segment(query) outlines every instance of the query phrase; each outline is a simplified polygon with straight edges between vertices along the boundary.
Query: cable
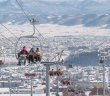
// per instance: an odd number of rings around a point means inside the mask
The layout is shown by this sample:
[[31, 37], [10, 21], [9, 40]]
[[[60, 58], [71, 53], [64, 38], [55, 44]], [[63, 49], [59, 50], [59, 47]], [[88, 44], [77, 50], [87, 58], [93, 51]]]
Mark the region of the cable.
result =
[[14, 43], [9, 39], [3, 35], [2, 34], [1, 32], [0, 35], [6, 39], [10, 42], [15, 45], [15, 43]]
[[[50, 43], [48, 42], [46, 38], [44, 38], [44, 37], [36, 27], [35, 26], [36, 31], [40, 34], [38, 35], [42, 35], [41, 36], [44, 40], [45, 41], [49, 44], [48, 45], [52, 47]], [[39, 10], [39, 11], [43, 13], [43, 15], [47, 15], [40, 9], [40, 6], [39, 8], [36, 4], [36, 6]], [[57, 47], [55, 44], [53, 45], [56, 47]], [[20, 1], [23, 3], [23, 1], [21, 0]], [[31, 13], [29, 12], [28, 10], [29, 14]], [[39, 1], [40, 0], [38, 0], [38, 1]]]
[[[6, 26], [1, 23], [0, 24], [0, 25], [4, 27], [6, 29], [7, 29], [8, 32], [12, 34], [14, 34], [12, 35], [16, 37], [16, 35], [11, 32]], [[15, 45], [15, 43], [12, 43], [12, 41], [3, 35], [1, 34], [3, 33], [0, 33], [2, 37], [3, 37], [9, 41], [13, 44]]]
[[[0, 24], [2, 26], [10, 33], [14, 36], [16, 37], [16, 40], [18, 38], [15, 34], [10, 31], [6, 26], [1, 23]], [[2, 34], [2, 36], [3, 36], [3, 35]], [[23, 43], [23, 42], [22, 41], [22, 43]]]
[[[21, 5], [18, 1], [19, 0], [16, 0], [17, 3], [25, 15], [29, 22], [30, 22], [30, 18], [29, 17], [26, 13], [22, 6]], [[35, 27], [36, 30], [41, 36], [44, 40], [45, 42], [45, 39], [38, 29]], [[20, 0], [20, 1], [21, 1], [22, 0]], [[23, 3], [23, 2], [22, 1], [22, 3]], [[46, 41], [47, 41], [47, 40], [46, 39]], [[48, 44], [49, 44], [49, 43], [48, 42]]]
[[[2, 26], [10, 33], [15, 37], [16, 37], [16, 40], [18, 38], [15, 34], [10, 31], [6, 26], [1, 23], [0, 24]], [[3, 35], [2, 34], [2, 36], [3, 36]], [[23, 43], [23, 42], [22, 41], [22, 43]]]
[[[49, 51], [53, 51], [54, 48], [55, 47], [59, 47], [54, 44], [54, 47], [48, 42], [43, 36], [37, 28], [35, 26], [35, 30], [39, 33], [40, 37], [43, 37], [38, 39], [41, 41], [43, 40], [45, 42], [41, 44], [44, 44], [46, 42], [48, 46], [47, 50], [48, 49], [49, 50], [45, 52], [47, 52], [47, 55]], [[18, 0], [16, 0], [16, 2], [19, 6], [25, 15], [29, 22], [30, 22], [30, 18], [29, 17], [21, 5]], [[22, 1], [22, 3], [23, 3], [23, 2]]]
[[3, 41], [1, 42], [0, 43], [1, 45], [5, 45], [4, 46], [9, 44], [10, 43], [6, 41], [8, 40], [4, 40], [4, 38], [0, 38], [0, 41]]
[[[30, 22], [30, 19], [21, 5], [18, 0], [16, 0], [17, 3], [25, 15], [29, 22]], [[35, 26], [36, 31], [40, 34], [41, 38], [42, 36], [41, 40], [44, 40], [46, 42], [47, 42], [48, 45], [48, 46], [52, 46], [48, 43], [50, 42], [48, 42], [47, 41], [43, 36], [37, 28]], [[43, 38], [44, 39], [42, 39], [42, 38]]]
[[[29, 17], [26, 13], [22, 6], [21, 5], [18, 1], [19, 0], [16, 0], [17, 3], [25, 15], [29, 22], [30, 22], [30, 18]], [[35, 28], [39, 33], [41, 35], [38, 29], [36, 28]]]
[[6, 26], [1, 23], [0, 24], [0, 25], [4, 27], [6, 30], [7, 28], [7, 31], [17, 38], [18, 38], [15, 34], [10, 31]]
[[21, 5], [18, 1], [19, 0], [16, 0], [17, 3], [25, 15], [29, 22], [30, 22], [30, 19], [26, 13]]

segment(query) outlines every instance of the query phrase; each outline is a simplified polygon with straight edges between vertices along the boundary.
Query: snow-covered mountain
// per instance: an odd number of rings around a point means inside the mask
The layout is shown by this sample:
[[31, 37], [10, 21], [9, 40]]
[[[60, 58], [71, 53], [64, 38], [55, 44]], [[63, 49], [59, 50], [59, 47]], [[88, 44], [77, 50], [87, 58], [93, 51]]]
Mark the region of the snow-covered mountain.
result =
[[25, 10], [26, 11], [30, 11], [30, 13], [34, 13], [41, 14], [41, 9], [43, 13], [52, 14], [52, 13], [55, 14], [61, 14], [61, 13], [63, 14], [84, 13], [82, 14], [87, 13], [108, 13], [110, 8], [109, 6], [110, 0], [4, 0], [0, 0], [0, 12], [11, 12], [15, 11], [16, 13], [20, 11], [20, 9], [17, 3], [17, 1], [18, 1]]
[[[55, 15], [46, 15], [44, 16], [40, 14], [38, 15], [37, 15], [34, 14], [29, 16], [31, 20], [32, 17], [37, 17], [37, 18], [40, 22], [40, 24], [48, 24], [46, 23], [53, 24], [57, 24], [61, 25], [72, 26], [81, 24], [86, 27], [98, 27], [109, 28], [110, 26], [110, 15], [108, 14], [101, 15], [93, 14], [87, 14], [81, 15], [83, 14], [73, 15], [59, 15], [61, 16]], [[0, 22], [4, 23], [11, 22], [13, 24], [21, 24], [28, 23], [28, 21], [26, 17], [22, 14], [8, 14], [10, 15], [6, 14], [2, 14], [4, 15], [0, 15]]]
[[27, 18], [26, 17], [21, 10], [21, 9], [17, 3], [17, 1], [19, 2], [19, 3], [22, 7], [26, 13], [29, 17], [29, 18], [36, 17], [40, 22], [41, 23], [48, 23], [64, 25], [69, 25], [67, 26], [73, 25], [82, 24], [85, 26], [104, 26], [109, 27], [110, 24], [109, 23], [110, 15], [109, 17], [110, 12], [109, 9], [110, 11], [109, 3], [110, 5], [110, 0], [5, 0], [0, 0], [0, 22], [6, 23], [9, 22], [13, 23], [22, 24], [28, 22]]

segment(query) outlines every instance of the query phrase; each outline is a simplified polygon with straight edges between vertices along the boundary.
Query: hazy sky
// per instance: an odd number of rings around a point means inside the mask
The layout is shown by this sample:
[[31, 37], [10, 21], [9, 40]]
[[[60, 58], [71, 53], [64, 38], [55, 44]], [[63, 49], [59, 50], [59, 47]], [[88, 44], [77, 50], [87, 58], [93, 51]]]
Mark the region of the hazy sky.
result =
[[[100, 3], [104, 2], [102, 3], [106, 2], [110, 2], [110, 0], [34, 0], [35, 1], [45, 1], [54, 2], [58, 1], [56, 2], [68, 1], [69, 2], [70, 1], [74, 1], [78, 2], [79, 1], [79, 2], [88, 1], [95, 1]], [[7, 1], [9, 0], [1, 0], [0, 1], [0, 2]], [[27, 1], [25, 0], [21, 0], [22, 1]], [[28, 1], [33, 1], [31, 0], [27, 0]], [[21, 1], [19, 0], [17, 0], [19, 1]], [[11, 1], [13, 0], [10, 0]]]
[[40, 0], [43, 1], [52, 1], [50, 2], [56, 1], [60, 1], [58, 2], [65, 1], [91, 1], [102, 2], [106, 2], [110, 1], [110, 0]]

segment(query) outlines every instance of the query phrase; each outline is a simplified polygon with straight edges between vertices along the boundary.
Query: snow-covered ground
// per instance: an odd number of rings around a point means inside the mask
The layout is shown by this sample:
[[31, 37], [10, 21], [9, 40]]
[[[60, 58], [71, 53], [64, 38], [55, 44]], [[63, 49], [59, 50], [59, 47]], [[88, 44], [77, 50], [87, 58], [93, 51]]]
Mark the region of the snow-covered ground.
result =
[[[12, 95], [8, 94], [0, 94], [0, 96], [30, 96], [30, 94], [10, 94]], [[46, 94], [33, 94], [33, 96], [46, 96]], [[50, 94], [50, 96], [55, 96], [55, 94]], [[62, 96], [61, 94], [60, 96]]]
[[[82, 25], [68, 26], [64, 26], [53, 24], [39, 24], [41, 25], [36, 25], [36, 27], [43, 36], [46, 37], [61, 36], [73, 35], [74, 36], [86, 36], [84, 35], [88, 36], [86, 35], [93, 36], [110, 36], [110, 29], [104, 29], [97, 27], [85, 27]], [[27, 35], [31, 35], [33, 31], [32, 25], [31, 24], [17, 25], [12, 25], [8, 23], [9, 24], [4, 24], [9, 30], [17, 36]], [[4, 35], [8, 37], [10, 36], [14, 36], [8, 32], [5, 28], [1, 28], [0, 32]], [[37, 30], [36, 33], [38, 33]]]
[[[59, 36], [66, 36], [70, 35], [79, 37], [82, 36], [110, 36], [110, 32], [109, 34], [110, 29], [103, 29], [96, 27], [83, 27], [82, 25], [70, 26], [52, 25], [54, 24], [42, 24], [40, 25], [36, 25], [36, 26], [41, 34], [46, 38], [50, 37]], [[18, 37], [27, 35], [31, 35], [33, 31], [32, 25], [28, 24], [20, 25], [11, 25], [8, 23], [9, 24], [5, 24], [8, 29], [14, 34]], [[7, 37], [12, 37], [13, 35], [9, 32], [3, 27], [2, 27], [0, 31], [2, 35], [6, 36]], [[7, 57], [5, 59], [6, 63], [11, 62], [9, 63], [14, 62], [16, 62], [17, 65], [17, 59], [14, 57], [11, 58]], [[65, 59], [70, 53], [67, 49], [63, 55], [65, 55], [61, 58]], [[13, 96], [24, 96], [24, 94], [12, 94], [10, 95]], [[62, 50], [63, 48], [64, 47], [68, 45], [66, 43], [65, 46], [62, 43], [62, 46], [61, 46], [57, 48], [61, 49], [59, 48], [61, 47]], [[81, 43], [82, 41], [81, 40], [86, 40], [84, 39], [82, 39], [77, 42], [80, 42], [80, 43], [76, 44], [76, 45], [80, 45], [81, 46]], [[0, 94], [2, 96], [9, 96], [10, 94]], [[45, 96], [45, 94], [38, 94], [36, 95], [39, 96]], [[25, 94], [25, 96], [30, 96], [30, 94]], [[55, 94], [51, 94], [51, 96], [55, 96]], [[69, 46], [75, 41], [73, 40], [71, 44]], [[83, 43], [82, 43], [83, 46], [85, 44]], [[36, 94], [32, 95], [35, 96]], [[95, 41], [94, 41], [95, 43], [97, 42]], [[75, 46], [75, 45], [74, 43], [73, 45]], [[87, 46], [86, 43], [85, 45]], [[87, 45], [90, 46], [92, 45]], [[38, 33], [37, 31], [36, 33]], [[89, 43], [91, 43], [90, 41]], [[58, 44], [60, 45], [60, 43]]]

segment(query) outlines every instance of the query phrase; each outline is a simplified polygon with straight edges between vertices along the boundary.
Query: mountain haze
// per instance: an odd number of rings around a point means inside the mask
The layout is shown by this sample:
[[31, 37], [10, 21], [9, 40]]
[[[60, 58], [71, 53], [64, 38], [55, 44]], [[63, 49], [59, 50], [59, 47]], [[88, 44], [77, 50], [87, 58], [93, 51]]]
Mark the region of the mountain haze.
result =
[[[42, 24], [49, 23], [63, 25], [71, 26], [79, 24], [83, 24], [83, 25], [88, 27], [89, 26], [98, 26], [103, 27], [101, 26], [108, 27], [110, 26], [109, 20], [110, 18], [110, 11], [109, 3], [110, 5], [110, 0], [17, 0], [24, 10], [27, 15], [28, 15], [30, 19], [33, 18], [33, 17], [38, 19]], [[21, 9], [17, 3], [16, 0], [0, 0], [0, 22], [5, 23], [10, 22], [13, 24], [17, 23], [18, 24], [23, 24], [28, 22], [27, 18], [26, 17], [21, 10]]]

